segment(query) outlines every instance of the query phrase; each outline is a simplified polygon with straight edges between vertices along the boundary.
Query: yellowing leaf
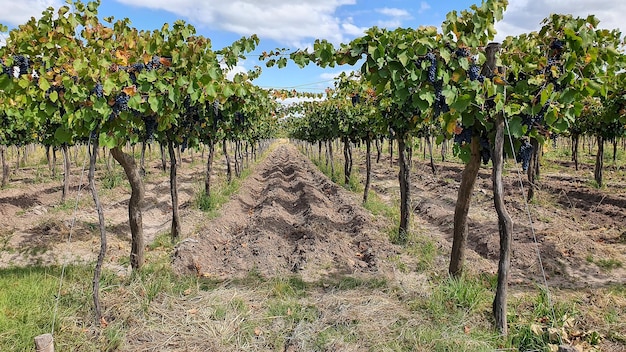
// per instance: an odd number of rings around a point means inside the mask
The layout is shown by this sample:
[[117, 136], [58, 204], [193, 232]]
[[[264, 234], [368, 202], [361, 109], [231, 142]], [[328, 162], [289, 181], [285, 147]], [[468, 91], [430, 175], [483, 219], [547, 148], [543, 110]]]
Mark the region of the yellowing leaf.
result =
[[454, 133], [457, 126], [457, 124], [456, 120], [451, 120], [453, 121], [448, 122], [446, 129], [449, 134], [450, 134]]
[[127, 66], [128, 64], [128, 56], [126, 52], [122, 51], [116, 51], [115, 54], [116, 58], [122, 62], [120, 63], [124, 66]]
[[123, 89], [124, 94], [125, 93], [129, 96], [133, 96], [137, 93], [137, 89], [136, 86], [129, 86]]

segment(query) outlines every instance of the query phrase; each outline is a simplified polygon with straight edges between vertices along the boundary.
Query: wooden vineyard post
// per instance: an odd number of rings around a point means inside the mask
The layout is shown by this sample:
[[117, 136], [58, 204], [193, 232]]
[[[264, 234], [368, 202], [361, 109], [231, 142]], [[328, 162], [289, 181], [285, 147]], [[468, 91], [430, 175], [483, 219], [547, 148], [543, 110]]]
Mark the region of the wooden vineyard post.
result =
[[34, 342], [35, 342], [36, 352], [54, 352], [54, 340], [52, 334], [47, 333], [49, 334], [38, 335], [40, 336], [35, 337]]

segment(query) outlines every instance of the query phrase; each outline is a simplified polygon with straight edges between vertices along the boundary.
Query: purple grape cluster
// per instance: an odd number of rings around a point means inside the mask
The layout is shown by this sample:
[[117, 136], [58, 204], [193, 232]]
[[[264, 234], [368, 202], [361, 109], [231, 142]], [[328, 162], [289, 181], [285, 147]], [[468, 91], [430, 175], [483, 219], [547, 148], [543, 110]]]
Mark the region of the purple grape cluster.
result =
[[532, 154], [534, 149], [527, 139], [525, 139], [522, 143], [518, 152], [516, 156], [516, 161], [522, 163], [522, 167], [523, 171], [527, 171]]
[[454, 139], [454, 143], [458, 144], [459, 145], [469, 144], [471, 141], [471, 139], [473, 131], [471, 127], [463, 127], [461, 124], [460, 129], [461, 127], [461, 131], [459, 134], [455, 134]]
[[468, 74], [469, 77], [471, 81], [477, 80], [482, 83], [483, 82], [485, 77], [481, 74], [481, 70], [479, 66], [475, 64], [471, 64], [470, 67]]

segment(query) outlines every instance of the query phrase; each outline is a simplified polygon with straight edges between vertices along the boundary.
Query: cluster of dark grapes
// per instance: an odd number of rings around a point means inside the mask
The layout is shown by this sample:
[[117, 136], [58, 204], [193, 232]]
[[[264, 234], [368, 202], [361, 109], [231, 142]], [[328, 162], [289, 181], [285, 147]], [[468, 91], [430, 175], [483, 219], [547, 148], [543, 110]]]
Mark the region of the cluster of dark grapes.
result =
[[245, 116], [244, 114], [240, 112], [236, 112], [235, 115], [235, 124], [239, 125], [243, 125], [243, 124], [245, 121]]
[[430, 52], [426, 54], [425, 58], [429, 61], [430, 65], [428, 68], [428, 81], [433, 84], [436, 82], [437, 64], [436, 55], [432, 52]]
[[530, 160], [534, 149], [527, 139], [525, 139], [522, 143], [518, 152], [516, 156], [516, 161], [522, 163], [522, 168], [524, 172], [528, 169]]
[[92, 90], [92, 94], [93, 94], [98, 98], [102, 98], [104, 97], [104, 93], [102, 84], [99, 81], [94, 87]]
[[462, 125], [458, 127], [462, 128], [461, 129], [461, 132], [459, 134], [455, 134], [454, 138], [454, 142], [460, 145], [467, 144], [471, 143], [471, 139], [473, 131], [471, 127], [463, 127]]
[[552, 140], [552, 144], [553, 148], [555, 148], [557, 147], [558, 133], [552, 132], [550, 135], [550, 139]]
[[162, 66], [161, 59], [161, 58], [162, 57], [154, 55], [156, 56], [153, 56], [150, 62], [149, 62], [145, 65], [147, 70], [155, 70], [161, 67]]
[[555, 50], [561, 51], [564, 47], [564, 42], [557, 38], [554, 38], [550, 45], [550, 49]]
[[435, 99], [433, 108], [435, 117], [439, 116], [442, 113], [446, 113], [450, 110], [448, 105], [445, 100], [445, 98], [442, 94], [442, 81], [440, 80], [434, 83], [435, 93]]
[[30, 62], [28, 58], [28, 57], [21, 55], [14, 55], [13, 58], [14, 71], [14, 75], [20, 76], [28, 74], [30, 67]]
[[109, 117], [109, 121], [111, 121], [118, 117], [121, 112], [123, 111], [127, 111], [129, 110], [128, 103], [130, 96], [123, 92], [120, 92], [115, 98], [114, 102], [112, 106], [112, 110], [113, 110]]
[[435, 92], [435, 100], [433, 106], [433, 110], [435, 118], [436, 117], [443, 113], [449, 112], [449, 107], [445, 100], [445, 98], [442, 94], [442, 89], [443, 83], [441, 79], [437, 79], [437, 56], [432, 52], [428, 52], [424, 58], [419, 60], [415, 62], [416, 66], [421, 67], [421, 62], [424, 60], [428, 61], [429, 63], [427, 74], [428, 83], [429, 82], [433, 85]]
[[356, 94], [351, 97], [351, 99], [352, 105], [355, 106], [359, 103], [360, 103], [360, 95], [358, 94]]
[[548, 109], [551, 103], [547, 102], [546, 102], [537, 114], [531, 115], [523, 114], [522, 117], [522, 124], [528, 126], [528, 127], [529, 132], [531, 128], [536, 127], [543, 126], [544, 122], [544, 116]]
[[456, 48], [455, 54], [456, 56], [461, 58], [464, 57], [469, 57], [471, 54], [470, 49], [467, 47]]
[[144, 141], [149, 142], [153, 140], [154, 134], [157, 128], [157, 121], [155, 116], [149, 115], [151, 116], [144, 116], [143, 119], [145, 126], [145, 132]]
[[482, 134], [480, 140], [480, 145], [481, 149], [480, 150], [482, 162], [485, 166], [491, 159], [491, 148], [490, 144], [489, 139], [486, 135]]
[[468, 76], [472, 81], [477, 80], [482, 83], [482, 81], [483, 83], [485, 78], [486, 77], [481, 74], [481, 68], [476, 64], [471, 64], [468, 72]]

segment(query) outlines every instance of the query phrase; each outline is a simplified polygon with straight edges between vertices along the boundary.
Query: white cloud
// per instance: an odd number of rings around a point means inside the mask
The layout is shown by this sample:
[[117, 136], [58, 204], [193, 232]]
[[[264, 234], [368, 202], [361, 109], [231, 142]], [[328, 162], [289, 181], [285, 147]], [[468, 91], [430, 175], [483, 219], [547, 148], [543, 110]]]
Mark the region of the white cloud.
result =
[[[238, 64], [229, 70], [226, 71], [226, 78], [229, 80], [233, 80], [234, 76], [239, 73], [247, 73], [248, 71], [243, 65], [242, 63], [238, 63]], [[222, 69], [227, 70], [226, 66], [222, 66]]]
[[380, 19], [376, 21], [376, 26], [384, 28], [393, 28], [402, 27], [402, 20], [413, 18], [407, 10], [396, 8], [386, 8], [379, 8], [375, 10], [376, 12], [389, 17], [390, 18], [384, 19]]
[[332, 72], [325, 72], [321, 74], [320, 73], [320, 78], [323, 80], [327, 81], [334, 80], [338, 77], [343, 73], [345, 73], [348, 77], [352, 72], [356, 72], [353, 70], [340, 70], [342, 71]]
[[626, 1], [606, 0], [511, 0], [502, 20], [495, 25], [498, 32], [496, 40], [500, 41], [508, 35], [517, 35], [540, 29], [541, 21], [553, 13], [570, 14], [580, 17], [586, 17], [592, 13], [601, 21], [599, 27], [604, 28], [612, 29], [624, 27], [623, 14], [626, 13]]
[[410, 17], [410, 16], [409, 12], [403, 9], [393, 8], [380, 8], [375, 10], [377, 12], [387, 16], [394, 17]]
[[419, 7], [418, 13], [420, 13], [420, 14], [430, 9], [431, 9], [431, 7], [427, 2], [423, 1], [420, 4], [420, 9]]
[[324, 38], [334, 43], [339, 43], [345, 41], [342, 29], [342, 21], [334, 15], [336, 10], [339, 6], [356, 4], [356, 0], [305, 0], [295, 1], [273, 0], [215, 0], [211, 1], [199, 0], [182, 0], [178, 1], [164, 0], [116, 0], [130, 6], [137, 6], [168, 11], [202, 25], [232, 32], [242, 35], [256, 34], [263, 38], [273, 39], [282, 43], [294, 46], [298, 46], [317, 38]]
[[39, 18], [45, 9], [51, 6], [57, 9], [63, 5], [64, 1], [58, 0], [0, 0], [0, 23], [11, 26], [15, 26], [26, 23], [31, 17]]
[[369, 27], [360, 27], [356, 26], [353, 22], [353, 18], [349, 17], [342, 24], [342, 28], [345, 33], [346, 34], [350, 36], [356, 36], [354, 37], [362, 36], [364, 33], [368, 28]]

